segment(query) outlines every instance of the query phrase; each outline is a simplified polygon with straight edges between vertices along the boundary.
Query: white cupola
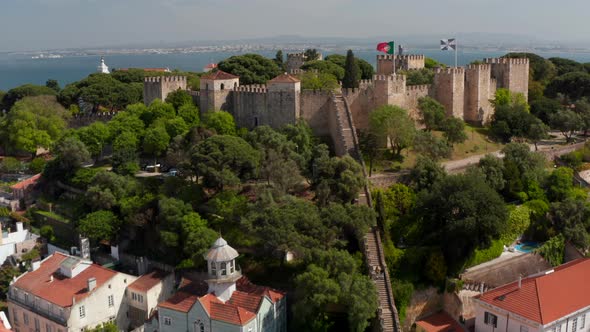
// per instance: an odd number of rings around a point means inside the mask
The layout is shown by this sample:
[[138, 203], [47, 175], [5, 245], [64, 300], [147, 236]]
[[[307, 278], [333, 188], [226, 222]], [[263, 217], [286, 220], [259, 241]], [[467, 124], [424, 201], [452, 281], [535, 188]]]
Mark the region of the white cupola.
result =
[[219, 237], [205, 256], [208, 268], [208, 277], [209, 293], [213, 292], [217, 298], [224, 302], [230, 299], [232, 294], [236, 289], [236, 281], [242, 277], [241, 272], [234, 261], [239, 255], [237, 251], [227, 244], [227, 242], [223, 238]]
[[100, 73], [106, 74], [110, 74], [108, 67], [105, 63], [104, 58], [105, 57], [101, 57], [101, 62], [99, 66], [97, 67], [97, 71]]

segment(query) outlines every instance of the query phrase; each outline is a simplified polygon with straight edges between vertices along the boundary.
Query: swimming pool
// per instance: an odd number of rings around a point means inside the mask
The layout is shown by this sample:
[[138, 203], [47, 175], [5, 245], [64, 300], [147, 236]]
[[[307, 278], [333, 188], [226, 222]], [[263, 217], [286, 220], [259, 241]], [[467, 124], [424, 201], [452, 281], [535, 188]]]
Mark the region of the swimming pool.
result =
[[542, 245], [541, 244], [537, 242], [524, 242], [514, 246], [515, 250], [526, 253], [529, 253], [538, 248]]

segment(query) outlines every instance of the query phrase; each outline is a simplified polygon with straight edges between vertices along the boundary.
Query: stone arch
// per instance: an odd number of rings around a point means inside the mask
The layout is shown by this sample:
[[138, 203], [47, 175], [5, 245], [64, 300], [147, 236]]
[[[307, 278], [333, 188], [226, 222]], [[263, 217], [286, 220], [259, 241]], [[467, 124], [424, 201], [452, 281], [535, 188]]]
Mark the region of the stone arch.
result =
[[223, 84], [222, 82], [220, 85], [220, 90], [224, 90], [225, 86], [224, 82]]

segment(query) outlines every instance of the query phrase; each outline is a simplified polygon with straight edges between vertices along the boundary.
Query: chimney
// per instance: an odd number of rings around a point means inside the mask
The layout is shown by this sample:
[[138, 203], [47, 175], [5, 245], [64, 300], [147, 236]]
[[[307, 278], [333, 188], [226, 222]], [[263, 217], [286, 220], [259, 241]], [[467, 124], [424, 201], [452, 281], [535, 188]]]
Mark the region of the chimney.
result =
[[54, 280], [53, 274], [52, 276], [51, 274], [49, 282], [53, 282]]
[[522, 285], [522, 276], [519, 275], [518, 284], [518, 288], [520, 289]]
[[37, 261], [33, 261], [31, 264], [31, 269], [29, 270], [33, 271], [37, 270], [40, 267], [41, 263], [38, 259]]
[[89, 278], [87, 282], [88, 286], [88, 292], [90, 292], [96, 288], [96, 278], [92, 277], [93, 278]]

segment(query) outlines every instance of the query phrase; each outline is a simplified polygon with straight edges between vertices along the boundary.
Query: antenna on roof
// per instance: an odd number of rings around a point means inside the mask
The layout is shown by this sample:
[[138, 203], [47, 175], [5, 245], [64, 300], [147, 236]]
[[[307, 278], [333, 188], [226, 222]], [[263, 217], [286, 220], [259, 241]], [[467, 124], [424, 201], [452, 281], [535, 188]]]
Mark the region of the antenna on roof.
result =
[[520, 289], [522, 285], [522, 275], [519, 275], [518, 284], [518, 288]]

